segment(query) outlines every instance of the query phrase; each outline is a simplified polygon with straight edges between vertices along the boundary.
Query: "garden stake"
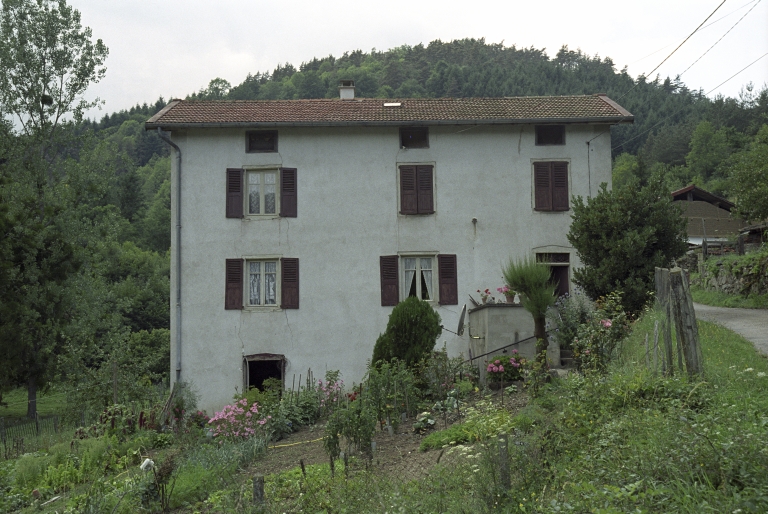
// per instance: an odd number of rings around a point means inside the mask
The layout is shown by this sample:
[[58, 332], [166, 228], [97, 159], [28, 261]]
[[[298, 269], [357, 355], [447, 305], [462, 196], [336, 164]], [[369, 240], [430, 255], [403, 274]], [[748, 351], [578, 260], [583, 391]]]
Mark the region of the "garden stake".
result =
[[264, 475], [256, 475], [253, 479], [253, 505], [262, 505], [264, 502]]
[[332, 456], [330, 456], [330, 465], [331, 477], [334, 478], [335, 474], [335, 468], [334, 457]]

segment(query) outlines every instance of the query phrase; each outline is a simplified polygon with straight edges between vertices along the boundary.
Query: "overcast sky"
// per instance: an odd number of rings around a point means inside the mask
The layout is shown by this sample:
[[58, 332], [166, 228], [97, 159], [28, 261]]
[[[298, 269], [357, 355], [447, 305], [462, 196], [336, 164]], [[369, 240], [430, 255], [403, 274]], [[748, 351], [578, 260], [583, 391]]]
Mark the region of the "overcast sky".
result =
[[[90, 112], [92, 118], [162, 97], [183, 97], [206, 86], [211, 79], [220, 77], [237, 86], [249, 73], [272, 71], [278, 63], [290, 62], [296, 66], [315, 57], [336, 56], [359, 48], [364, 51], [471, 37], [509, 46], [544, 48], [552, 58], [563, 44], [588, 54], [611, 58], [619, 71], [626, 65], [632, 77], [651, 71], [721, 4], [722, 0], [635, 0], [631, 2], [613, 0], [517, 1], [390, 0], [386, 2], [314, 1], [88, 0], [68, 0], [82, 15], [82, 23], [109, 47], [106, 78], [89, 89], [89, 95], [106, 101], [102, 112]], [[681, 77], [688, 87], [714, 95], [737, 97], [742, 87], [752, 81], [758, 89], [768, 82], [768, 55], [719, 88], [715, 87], [768, 52], [768, 0], [726, 0], [709, 21], [654, 73], [663, 77], [681, 74], [722, 36], [722, 40]], [[749, 14], [724, 36], [751, 8]]]

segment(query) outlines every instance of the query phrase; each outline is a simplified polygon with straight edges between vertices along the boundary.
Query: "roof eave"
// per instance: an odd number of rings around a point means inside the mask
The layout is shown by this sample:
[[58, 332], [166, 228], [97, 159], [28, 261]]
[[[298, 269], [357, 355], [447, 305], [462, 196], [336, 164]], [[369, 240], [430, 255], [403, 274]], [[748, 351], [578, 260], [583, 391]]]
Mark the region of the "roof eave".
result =
[[459, 125], [504, 125], [537, 124], [621, 124], [634, 123], [634, 116], [591, 117], [545, 118], [509, 118], [487, 119], [443, 120], [398, 120], [366, 121], [301, 121], [279, 122], [233, 122], [169, 123], [157, 122], [160, 116], [156, 115], [145, 123], [145, 130], [153, 130], [159, 128], [166, 130], [197, 128], [260, 128], [283, 127], [335, 127], [358, 126], [422, 126]]

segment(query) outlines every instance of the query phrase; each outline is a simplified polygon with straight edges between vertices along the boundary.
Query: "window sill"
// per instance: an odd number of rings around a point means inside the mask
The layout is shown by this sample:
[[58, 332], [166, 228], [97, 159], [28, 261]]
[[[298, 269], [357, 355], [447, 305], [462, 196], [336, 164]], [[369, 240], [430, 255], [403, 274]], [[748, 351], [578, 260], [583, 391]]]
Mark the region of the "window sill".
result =
[[279, 312], [283, 310], [279, 305], [259, 306], [252, 306], [244, 306], [242, 310], [245, 312], [256, 313], [275, 312]]
[[277, 214], [265, 214], [263, 215], [246, 215], [241, 219], [244, 221], [258, 221], [262, 220], [281, 219], [281, 216]]

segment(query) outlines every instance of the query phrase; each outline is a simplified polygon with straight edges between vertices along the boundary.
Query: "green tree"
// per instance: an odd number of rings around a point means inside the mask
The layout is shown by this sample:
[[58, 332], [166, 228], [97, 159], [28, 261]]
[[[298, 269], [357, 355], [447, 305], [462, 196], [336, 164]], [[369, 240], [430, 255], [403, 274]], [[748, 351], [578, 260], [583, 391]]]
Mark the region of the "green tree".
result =
[[372, 360], [372, 364], [382, 361], [389, 361], [396, 358], [411, 366], [429, 354], [434, 348], [436, 340], [442, 332], [441, 320], [439, 315], [427, 302], [411, 296], [393, 308], [385, 332], [381, 334], [375, 343]]
[[79, 12], [66, 4], [65, 0], [3, 0], [0, 15], [0, 103], [3, 117], [13, 116], [25, 134], [51, 140], [62, 119], [68, 115], [80, 121], [84, 110], [97, 104], [99, 99], [89, 102], [82, 97], [89, 85], [98, 81], [107, 73], [103, 64], [109, 52], [101, 40], [92, 41], [91, 28], [82, 28]]
[[574, 215], [567, 238], [577, 251], [583, 267], [574, 271], [574, 281], [583, 288], [588, 295], [594, 299], [614, 291], [621, 291], [625, 309], [633, 313], [639, 313], [648, 301], [654, 286], [653, 281], [655, 267], [667, 267], [687, 250], [685, 230], [686, 222], [677, 206], [672, 203], [670, 193], [659, 175], [653, 175], [646, 186], [640, 188], [636, 182], [608, 192], [606, 184], [602, 184], [598, 195], [586, 201], [581, 197], [575, 197], [572, 206]]
[[724, 127], [716, 131], [711, 122], [703, 121], [697, 125], [691, 137], [690, 150], [686, 157], [686, 163], [691, 172], [702, 179], [702, 184], [713, 177], [721, 163], [727, 159], [730, 154], [729, 142]]
[[509, 287], [520, 295], [522, 306], [531, 313], [534, 321], [534, 335], [536, 339], [536, 345], [537, 357], [542, 363], [546, 363], [546, 353], [548, 345], [548, 340], [546, 332], [546, 315], [547, 309], [555, 304], [555, 285], [551, 283], [550, 271], [548, 266], [537, 264], [531, 257], [520, 260], [510, 260], [502, 270], [504, 279]]
[[738, 215], [746, 220], [760, 221], [768, 218], [768, 124], [764, 124], [746, 150], [736, 155], [730, 168], [730, 172], [732, 184], [730, 192], [735, 196]]
[[[28, 416], [35, 417], [37, 389], [45, 388], [54, 375], [56, 358], [62, 347], [77, 310], [70, 282], [84, 262], [80, 234], [91, 220], [78, 218], [79, 195], [88, 193], [74, 186], [64, 154], [74, 140], [65, 119], [80, 120], [84, 109], [96, 104], [82, 98], [88, 85], [103, 78], [107, 49], [100, 40], [93, 42], [90, 29], [81, 27], [79, 12], [68, 6], [64, 0], [3, 0], [0, 12], [0, 112], [6, 129], [2, 132], [5, 163], [0, 168], [0, 196], [8, 208], [4, 211], [2, 269], [6, 271], [1, 297], [0, 350], [8, 368], [0, 384], [2, 389], [25, 384], [28, 391]], [[12, 118], [17, 131], [11, 130], [8, 123]]]

